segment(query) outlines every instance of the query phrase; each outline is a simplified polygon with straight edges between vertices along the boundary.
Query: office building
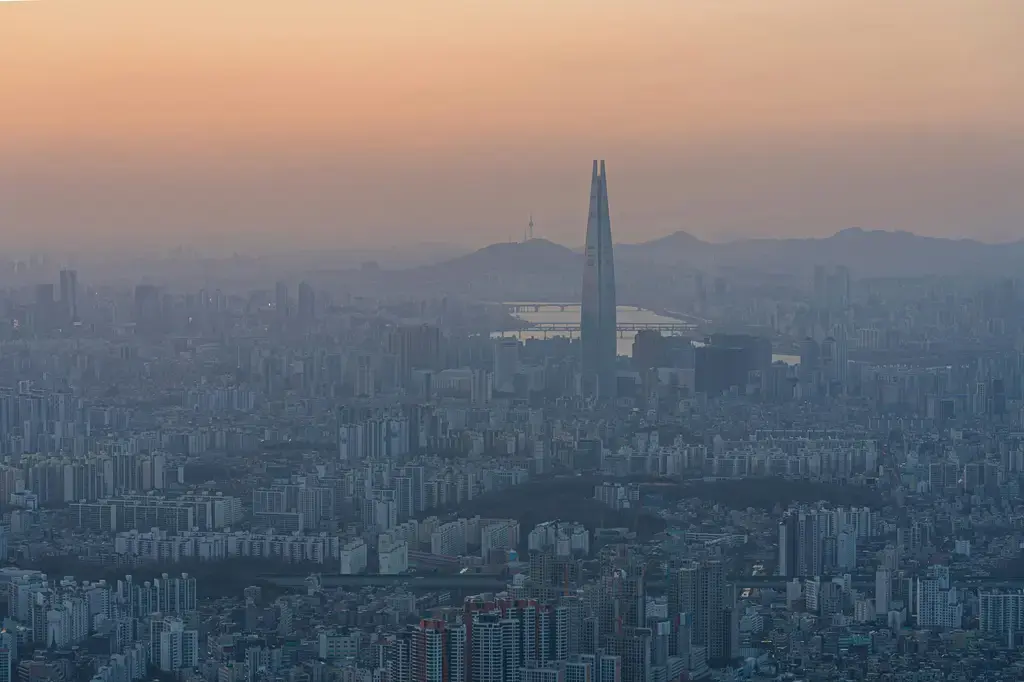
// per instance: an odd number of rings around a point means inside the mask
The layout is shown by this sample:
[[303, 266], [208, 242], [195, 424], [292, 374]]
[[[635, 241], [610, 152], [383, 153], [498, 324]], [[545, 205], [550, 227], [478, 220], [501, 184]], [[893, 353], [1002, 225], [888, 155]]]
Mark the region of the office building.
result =
[[311, 322], [315, 317], [315, 294], [311, 285], [306, 282], [300, 282], [298, 289], [298, 316], [299, 320], [305, 323]]
[[289, 292], [287, 283], [283, 282], [277, 282], [275, 286], [275, 310], [276, 314], [281, 321], [285, 320], [291, 316]]
[[60, 277], [59, 281], [60, 285], [61, 310], [64, 323], [73, 323], [79, 319], [77, 302], [78, 294], [77, 271], [69, 269], [64, 269], [60, 271]]
[[417, 325], [402, 325], [391, 330], [387, 339], [387, 351], [396, 358], [399, 384], [408, 389], [412, 381], [414, 370], [440, 371], [441, 367], [442, 351], [442, 334], [440, 328], [431, 324], [419, 324]]
[[161, 293], [159, 288], [153, 285], [141, 284], [135, 287], [134, 296], [134, 321], [139, 329], [143, 331], [151, 331], [160, 325], [162, 312]]
[[519, 370], [519, 355], [520, 345], [518, 340], [513, 337], [506, 337], [496, 340], [495, 345], [493, 391], [501, 393], [512, 393], [515, 389], [515, 377]]

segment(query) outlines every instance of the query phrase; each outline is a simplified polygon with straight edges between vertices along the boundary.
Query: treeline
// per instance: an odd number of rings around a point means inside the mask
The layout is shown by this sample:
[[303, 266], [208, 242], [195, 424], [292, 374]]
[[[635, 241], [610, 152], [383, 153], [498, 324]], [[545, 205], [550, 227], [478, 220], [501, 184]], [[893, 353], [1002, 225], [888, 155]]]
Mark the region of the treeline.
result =
[[118, 566], [103, 564], [68, 556], [42, 558], [36, 561], [20, 563], [19, 568], [37, 570], [46, 573], [51, 580], [58, 580], [64, 576], [71, 576], [80, 581], [87, 580], [92, 581], [105, 580], [112, 585], [130, 574], [137, 585], [158, 578], [166, 572], [170, 577], [186, 573], [196, 579], [197, 594], [200, 598], [241, 597], [243, 588], [253, 585], [263, 588], [264, 592], [277, 593], [280, 589], [262, 579], [265, 575], [306, 576], [312, 573], [336, 573], [339, 567], [329, 564], [300, 564], [257, 558], [235, 558], [205, 561], [193, 560], [177, 562], [149, 563], [136, 566]]
[[604, 479], [568, 478], [537, 480], [469, 501], [456, 510], [460, 516], [479, 516], [487, 518], [512, 518], [520, 523], [521, 545], [525, 548], [528, 532], [542, 522], [556, 520], [580, 523], [592, 531], [600, 527], [625, 527], [637, 532], [639, 539], [643, 541], [664, 530], [667, 524], [661, 518], [645, 512], [641, 509], [627, 510], [615, 510], [593, 499], [595, 483]]
[[770, 477], [759, 478], [729, 479], [710, 481], [689, 481], [676, 486], [653, 486], [646, 491], [659, 495], [668, 500], [677, 500], [692, 498], [741, 509], [749, 507], [768, 510], [778, 506], [786, 507], [792, 504], [809, 504], [822, 501], [839, 506], [865, 506], [876, 508], [886, 505], [883, 496], [875, 489], [868, 487]]

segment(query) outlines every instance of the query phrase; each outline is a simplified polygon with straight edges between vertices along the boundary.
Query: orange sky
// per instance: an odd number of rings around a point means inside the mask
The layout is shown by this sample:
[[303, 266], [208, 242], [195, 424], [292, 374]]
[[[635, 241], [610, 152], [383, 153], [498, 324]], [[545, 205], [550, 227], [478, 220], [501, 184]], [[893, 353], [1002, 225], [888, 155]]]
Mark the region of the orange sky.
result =
[[[853, 155], [875, 142], [880, 153], [905, 143], [898, 172], [919, 204], [940, 163], [950, 163], [948, 182], [973, 163], [984, 169], [991, 150], [1004, 150], [994, 164], [1023, 183], [1024, 153], [1024, 1], [1011, 0], [392, 0], [42, 0], [0, 4], [0, 179], [7, 179], [7, 217], [0, 211], [0, 240], [59, 233], [102, 239], [154, 233], [153, 213], [185, 242], [214, 232], [232, 237], [257, 231], [270, 244], [288, 201], [301, 204], [303, 224], [288, 229], [313, 241], [340, 236], [362, 242], [419, 235], [490, 242], [522, 222], [524, 213], [537, 208], [553, 239], [580, 241], [590, 158], [608, 157], [614, 209], [629, 224], [616, 231], [623, 241], [681, 228], [711, 237], [722, 230], [764, 235], [783, 227], [735, 204], [776, 202], [787, 186], [777, 177], [759, 191], [750, 164], [789, 173], [791, 198], [774, 212], [799, 219], [801, 195], [822, 193], [805, 182], [819, 176], [835, 184], [865, 164], [834, 149], [846, 139]], [[943, 225], [893, 196], [872, 213], [863, 206], [877, 201], [870, 185], [856, 201], [843, 203], [840, 193], [810, 210], [807, 224], [791, 224], [790, 233], [826, 233], [868, 217], [886, 227], [965, 235], [991, 222], [979, 236], [997, 237], [1002, 222], [1024, 223], [1018, 192], [963, 197], [961, 224], [981, 202], [991, 211], [974, 225]], [[269, 204], [266, 187], [290, 187], [300, 194]], [[416, 210], [394, 204], [395, 195], [421, 197]], [[191, 207], [168, 206], [172, 196], [191, 197]], [[709, 187], [698, 169], [718, 164]], [[687, 197], [684, 183], [701, 185], [702, 197]], [[932, 159], [915, 171], [914, 158]], [[517, 167], [488, 173], [498, 163]], [[954, 143], [959, 156], [942, 155]], [[465, 199], [467, 182], [477, 197]]]

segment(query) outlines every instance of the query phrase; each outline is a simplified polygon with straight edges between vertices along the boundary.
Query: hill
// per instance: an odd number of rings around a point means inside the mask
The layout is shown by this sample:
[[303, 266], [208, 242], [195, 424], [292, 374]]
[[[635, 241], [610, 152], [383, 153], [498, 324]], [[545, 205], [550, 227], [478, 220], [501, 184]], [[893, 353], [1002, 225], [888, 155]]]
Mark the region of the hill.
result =
[[481, 299], [528, 300], [547, 297], [555, 293], [578, 296], [580, 287], [583, 263], [582, 256], [566, 247], [543, 239], [534, 239], [526, 242], [493, 244], [477, 251], [438, 264], [402, 271], [402, 278], [419, 290], [468, 295]]
[[[762, 275], [800, 287], [809, 283], [814, 266], [847, 266], [855, 278], [981, 275], [1014, 276], [1024, 258], [1024, 241], [1001, 244], [982, 243], [974, 240], [927, 237], [904, 232], [850, 228], [823, 238], [781, 239], [747, 239], [712, 244], [682, 230], [644, 243], [618, 243], [615, 248], [616, 277], [620, 301], [643, 300], [670, 307], [672, 294], [689, 287], [693, 272], [726, 273], [757, 282]], [[541, 238], [519, 243], [499, 243], [434, 264], [405, 269], [345, 273], [344, 284], [353, 290], [369, 288], [377, 293], [413, 292], [432, 295], [465, 295], [480, 300], [579, 300], [583, 265], [583, 253]]]
[[643, 262], [699, 268], [706, 271], [714, 269], [742, 269], [770, 273], [809, 269], [815, 265], [846, 266], [859, 277], [923, 276], [945, 274], [1013, 273], [1024, 254], [1024, 242], [1019, 241], [1006, 244], [989, 244], [967, 239], [949, 239], [921, 236], [906, 232], [849, 228], [824, 238], [784, 239], [747, 239], [718, 244], [706, 242], [685, 232], [677, 232], [669, 236], [638, 244], [623, 244], [617, 248], [617, 256], [625, 268]]

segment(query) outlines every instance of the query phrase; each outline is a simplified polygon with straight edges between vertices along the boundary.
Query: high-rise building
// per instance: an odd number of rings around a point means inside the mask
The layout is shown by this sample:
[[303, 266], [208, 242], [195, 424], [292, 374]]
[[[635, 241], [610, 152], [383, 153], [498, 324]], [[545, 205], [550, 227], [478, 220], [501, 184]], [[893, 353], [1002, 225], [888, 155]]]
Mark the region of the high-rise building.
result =
[[892, 596], [892, 573], [889, 569], [883, 568], [878, 568], [875, 574], [875, 613], [880, 616], [886, 616], [889, 612]]
[[510, 336], [496, 340], [494, 352], [494, 378], [493, 387], [495, 391], [502, 393], [512, 393], [514, 389], [514, 381], [519, 368], [519, 355], [520, 345], [518, 339]]
[[623, 570], [616, 570], [614, 574], [604, 577], [594, 586], [595, 614], [598, 618], [601, 634], [607, 635], [622, 631], [627, 627], [641, 627], [646, 621], [646, 597], [643, 573], [639, 571], [630, 574]]
[[199, 653], [198, 631], [185, 628], [184, 624], [181, 620], [168, 618], [159, 630], [157, 663], [161, 671], [168, 672], [192, 669], [198, 665]]
[[531, 662], [526, 665], [521, 667], [518, 672], [518, 678], [519, 682], [565, 682], [566, 678], [565, 673], [565, 667], [552, 663], [546, 665], [542, 665], [535, 662]]
[[728, 389], [745, 387], [750, 379], [750, 371], [766, 372], [771, 364], [771, 344], [767, 339], [746, 335], [715, 334], [711, 336], [708, 343], [693, 350], [695, 369], [694, 379], [696, 391], [711, 396], [717, 396]]
[[725, 569], [721, 560], [705, 560], [679, 569], [671, 574], [669, 586], [669, 615], [673, 622], [678, 622], [683, 614], [687, 614], [691, 624], [692, 643], [706, 648], [708, 658], [727, 658], [729, 647], [727, 607]]
[[373, 398], [375, 394], [375, 380], [373, 364], [373, 357], [368, 354], [361, 354], [356, 356], [355, 363], [354, 394], [358, 397], [362, 397]]
[[652, 642], [653, 634], [650, 628], [628, 627], [621, 631], [606, 637], [604, 643], [608, 651], [621, 661], [620, 675], [622, 682], [649, 682], [652, 678]]
[[603, 398], [614, 398], [616, 391], [616, 325], [616, 293], [611, 228], [610, 224], [605, 162], [594, 160], [586, 238], [581, 313], [582, 371], [585, 392]]
[[431, 324], [400, 325], [390, 330], [387, 340], [387, 351], [396, 357], [399, 381], [402, 386], [409, 387], [414, 370], [441, 370], [442, 348], [442, 334], [440, 328]]
[[412, 682], [462, 682], [465, 678], [465, 663], [466, 629], [465, 625], [427, 619], [422, 621], [412, 629], [410, 664]]
[[289, 292], [287, 283], [283, 282], [277, 282], [275, 286], [275, 310], [279, 319], [286, 319], [291, 316]]
[[315, 292], [311, 285], [307, 282], [302, 281], [299, 285], [298, 290], [298, 316], [300, 320], [307, 323], [311, 321], [315, 318]]
[[983, 592], [979, 594], [979, 630], [984, 633], [1005, 638], [1005, 645], [1011, 649], [1020, 646], [1024, 633], [1024, 592], [1017, 592], [1008, 593], [998, 592]]
[[516, 680], [521, 667], [534, 663], [546, 664], [568, 660], [570, 647], [570, 607], [528, 599], [502, 599], [491, 601], [475, 598], [465, 602], [463, 621], [467, 626], [466, 639], [470, 643], [467, 667], [471, 674], [470, 679]]
[[153, 583], [157, 592], [157, 610], [164, 614], [173, 614], [177, 615], [189, 613], [195, 611], [197, 607], [197, 586], [195, 578], [183, 573], [178, 577], [170, 577], [165, 572], [161, 577], [154, 579]]
[[582, 654], [574, 656], [565, 664], [565, 682], [622, 682], [622, 660], [620, 656], [607, 654], [602, 651], [594, 654]]
[[17, 657], [17, 641], [14, 634], [6, 631], [0, 632], [0, 682], [12, 682], [14, 669], [14, 662]]
[[470, 621], [472, 625], [472, 635], [469, 646], [470, 659], [467, 663], [470, 678], [476, 682], [505, 682], [516, 679], [520, 663], [520, 645], [521, 637], [519, 633], [520, 623], [513, 618], [503, 618], [499, 612], [474, 614]]
[[141, 284], [135, 287], [134, 296], [134, 320], [138, 328], [148, 330], [159, 325], [162, 313], [161, 294], [160, 289], [153, 285]]
[[35, 312], [34, 316], [35, 322], [35, 328], [37, 332], [41, 332], [50, 331], [54, 325], [55, 321], [55, 317], [54, 310], [55, 306], [54, 293], [54, 287], [52, 283], [35, 285]]
[[821, 350], [820, 345], [814, 338], [808, 337], [801, 342], [800, 349], [800, 360], [797, 370], [797, 375], [803, 396], [811, 396], [815, 395], [819, 378], [821, 373]]
[[69, 269], [64, 269], [60, 271], [60, 277], [59, 282], [62, 313], [65, 323], [72, 323], [78, 320], [77, 297], [77, 271]]
[[833, 518], [827, 511], [814, 509], [788, 510], [779, 524], [779, 575], [786, 577], [812, 577], [823, 574], [825, 565], [825, 539], [833, 535]]
[[961, 627], [963, 616], [963, 605], [959, 601], [958, 591], [951, 585], [949, 566], [933, 565], [928, 568], [927, 578], [917, 578], [915, 591], [917, 623], [920, 628], [937, 628], [952, 629]]

